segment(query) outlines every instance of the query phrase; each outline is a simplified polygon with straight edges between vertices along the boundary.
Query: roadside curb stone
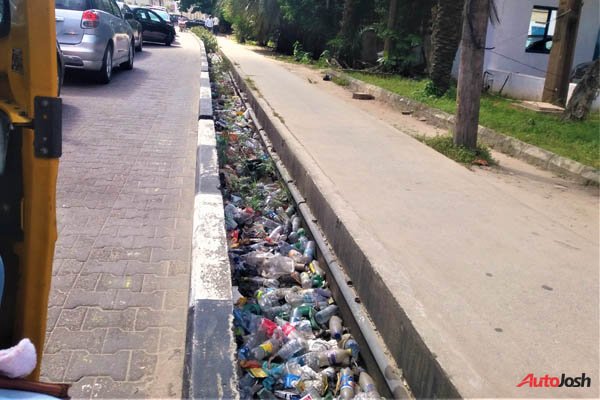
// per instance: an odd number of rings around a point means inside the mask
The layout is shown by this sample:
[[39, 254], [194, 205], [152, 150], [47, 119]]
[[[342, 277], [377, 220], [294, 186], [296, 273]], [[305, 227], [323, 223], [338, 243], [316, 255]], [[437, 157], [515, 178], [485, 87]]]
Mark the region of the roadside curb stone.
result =
[[[194, 204], [191, 273], [183, 387], [183, 396], [189, 398], [238, 398], [236, 363], [234, 357], [236, 347], [232, 329], [233, 323], [233, 305], [230, 269], [224, 219], [223, 199], [219, 188], [220, 184], [215, 131], [213, 119], [212, 96], [206, 53], [202, 44], [200, 104], [196, 157], [195, 199]], [[200, 43], [200, 39], [193, 35]]]

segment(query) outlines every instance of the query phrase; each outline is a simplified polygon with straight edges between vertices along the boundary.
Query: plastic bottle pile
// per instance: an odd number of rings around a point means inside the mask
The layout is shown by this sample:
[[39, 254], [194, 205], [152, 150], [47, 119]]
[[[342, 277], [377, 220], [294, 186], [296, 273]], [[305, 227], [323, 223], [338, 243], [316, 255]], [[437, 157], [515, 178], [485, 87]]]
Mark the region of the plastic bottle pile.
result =
[[242, 101], [235, 93], [230, 77], [222, 69], [219, 57], [213, 57], [214, 105], [221, 180], [225, 202], [225, 218], [234, 289], [234, 328], [238, 346], [239, 386], [241, 398], [282, 399], [316, 399], [320, 398], [361, 399], [380, 398], [372, 379], [359, 365], [359, 346], [344, 326], [328, 286], [325, 273], [315, 258], [315, 244], [304, 229], [287, 192], [278, 180], [272, 160], [265, 151]]

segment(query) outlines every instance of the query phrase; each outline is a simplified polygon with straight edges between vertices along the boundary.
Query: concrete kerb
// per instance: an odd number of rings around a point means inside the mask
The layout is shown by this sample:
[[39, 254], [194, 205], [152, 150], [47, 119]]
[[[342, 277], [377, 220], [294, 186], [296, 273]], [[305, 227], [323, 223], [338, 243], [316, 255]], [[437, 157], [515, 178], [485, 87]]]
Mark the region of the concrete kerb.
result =
[[[483, 126], [479, 126], [478, 134], [480, 142], [491, 147], [496, 150], [546, 170], [554, 172], [560, 175], [570, 177], [584, 184], [600, 185], [600, 170], [582, 164], [578, 162], [505, 135]], [[416, 101], [404, 97], [379, 87], [366, 83], [340, 72], [331, 70], [327, 74], [346, 79], [349, 83], [349, 89], [370, 94], [380, 101], [412, 112], [413, 116], [426, 119], [429, 124], [445, 129], [452, 130], [455, 123], [454, 115], [449, 114], [440, 110], [436, 110]]]
[[[396, 363], [402, 370], [405, 378], [415, 396], [419, 398], [453, 398], [461, 397], [451, 380], [428, 348], [402, 308], [395, 300], [393, 295], [373, 265], [387, 263], [380, 254], [385, 254], [380, 244], [363, 237], [359, 245], [346, 225], [355, 226], [357, 217], [350, 209], [343, 207], [344, 201], [331, 189], [334, 185], [323, 176], [312, 175], [307, 168], [311, 161], [282, 122], [273, 115], [268, 105], [259, 93], [254, 93], [231, 62], [232, 73], [239, 87], [246, 93], [248, 102], [252, 108], [276, 152], [316, 218], [320, 227], [351, 279], [362, 303], [365, 306]], [[338, 205], [334, 211], [332, 202]], [[367, 255], [366, 248], [372, 249]]]
[[[192, 243], [191, 275], [183, 384], [183, 398], [239, 398], [237, 387], [236, 346], [233, 334], [233, 304], [230, 265], [228, 256], [222, 196], [219, 189], [220, 185], [215, 133], [211, 107], [211, 119], [199, 119], [198, 124], [198, 133]], [[202, 90], [209, 95], [207, 100], [211, 102], [210, 80], [202, 78]], [[204, 58], [204, 49], [201, 45]]]

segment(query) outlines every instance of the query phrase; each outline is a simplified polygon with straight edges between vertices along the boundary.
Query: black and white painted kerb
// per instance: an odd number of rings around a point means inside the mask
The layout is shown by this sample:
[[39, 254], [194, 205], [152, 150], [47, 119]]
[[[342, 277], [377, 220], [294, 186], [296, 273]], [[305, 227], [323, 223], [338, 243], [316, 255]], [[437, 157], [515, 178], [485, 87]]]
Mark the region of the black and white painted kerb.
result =
[[211, 91], [210, 79], [209, 72], [209, 64], [204, 45], [201, 41], [201, 46], [201, 71], [200, 82], [201, 80], [200, 93], [199, 106], [198, 119], [206, 119], [213, 120], [213, 113]]
[[[195, 194], [193, 224], [191, 275], [183, 394], [183, 398], [227, 398], [238, 398], [236, 369], [234, 356], [236, 351], [236, 347], [232, 329], [233, 319], [232, 312], [233, 308], [232, 291], [224, 218], [222, 197], [219, 187], [219, 176], [215, 132], [212, 117], [211, 89], [208, 72], [203, 70], [201, 80], [201, 94], [198, 130]], [[203, 114], [203, 98], [210, 106], [210, 116]], [[202, 59], [206, 61], [206, 53], [202, 44]]]

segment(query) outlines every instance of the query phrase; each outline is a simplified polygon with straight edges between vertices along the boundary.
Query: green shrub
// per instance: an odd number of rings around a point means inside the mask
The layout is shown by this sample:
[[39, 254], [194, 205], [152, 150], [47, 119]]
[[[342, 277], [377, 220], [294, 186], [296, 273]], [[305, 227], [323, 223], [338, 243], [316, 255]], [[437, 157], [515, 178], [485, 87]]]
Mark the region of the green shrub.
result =
[[210, 32], [206, 29], [201, 27], [194, 27], [190, 30], [199, 37], [203, 42], [205, 46], [207, 53], [216, 53], [218, 50], [218, 43], [216, 37]]

